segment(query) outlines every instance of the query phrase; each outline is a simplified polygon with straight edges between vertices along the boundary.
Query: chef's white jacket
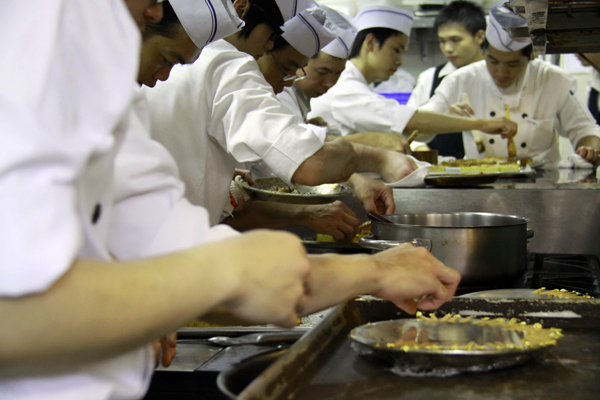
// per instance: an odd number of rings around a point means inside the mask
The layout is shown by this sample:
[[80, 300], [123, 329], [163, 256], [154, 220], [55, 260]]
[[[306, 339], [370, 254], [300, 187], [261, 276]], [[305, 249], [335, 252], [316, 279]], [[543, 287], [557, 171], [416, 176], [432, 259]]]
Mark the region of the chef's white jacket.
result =
[[416, 109], [409, 106], [402, 106], [395, 100], [386, 98], [376, 93], [370, 89], [367, 82], [362, 74], [352, 62], [348, 61], [337, 83], [325, 94], [311, 100], [312, 111], [308, 114], [308, 118], [321, 117], [332, 127], [341, 131], [342, 135], [366, 132], [389, 132], [397, 134], [402, 134], [407, 124], [412, 117]]
[[[132, 96], [131, 85], [137, 75], [140, 44], [140, 33], [122, 0], [87, 1], [71, 0], [4, 1], [0, 7], [5, 18], [0, 27], [1, 38], [0, 49], [4, 60], [0, 65], [0, 73], [5, 79], [0, 95], [0, 196], [3, 233], [0, 242], [0, 297], [16, 297], [44, 292], [66, 272], [76, 258], [110, 260], [107, 244], [112, 216], [112, 178], [114, 158], [125, 132], [127, 113]], [[152, 359], [149, 346], [110, 359], [82, 366], [71, 373], [58, 373], [25, 378], [0, 378], [0, 399], [127, 399], [143, 397], [152, 371]]]
[[219, 222], [225, 205], [229, 200], [229, 188], [236, 164], [262, 159], [278, 177], [289, 183], [298, 166], [322, 147], [322, 141], [309, 126], [305, 125], [277, 99], [272, 88], [264, 78], [255, 60], [224, 40], [220, 40], [205, 47], [195, 64], [174, 67], [168, 81], [159, 83], [155, 88], [145, 90], [150, 109], [153, 137], [164, 145], [174, 157], [180, 170], [180, 175], [186, 185], [186, 197], [194, 204], [201, 205], [208, 209], [212, 225]]
[[277, 94], [277, 98], [292, 112], [297, 116], [299, 120], [305, 122], [308, 114], [310, 110], [310, 99], [303, 94], [300, 89], [299, 89], [294, 85], [289, 87], [285, 87], [281, 93]]
[[[421, 108], [445, 113], [451, 105], [462, 101], [463, 93], [466, 93], [477, 118], [486, 118], [505, 115], [504, 104], [509, 104], [510, 116], [518, 125], [518, 132], [514, 139], [518, 158], [530, 158], [555, 162], [560, 160], [559, 143], [556, 133], [569, 138], [574, 147], [584, 137], [591, 135], [600, 137], [600, 128], [595, 123], [590, 113], [574, 94], [576, 86], [574, 79], [561, 69], [548, 63], [536, 59], [529, 63], [520, 89], [509, 95], [497, 87], [487, 70], [485, 60], [463, 67], [444, 79], [429, 102]], [[486, 157], [507, 157], [507, 140], [499, 136], [482, 133], [483, 143], [486, 149]], [[469, 158], [472, 154], [467, 153]]]

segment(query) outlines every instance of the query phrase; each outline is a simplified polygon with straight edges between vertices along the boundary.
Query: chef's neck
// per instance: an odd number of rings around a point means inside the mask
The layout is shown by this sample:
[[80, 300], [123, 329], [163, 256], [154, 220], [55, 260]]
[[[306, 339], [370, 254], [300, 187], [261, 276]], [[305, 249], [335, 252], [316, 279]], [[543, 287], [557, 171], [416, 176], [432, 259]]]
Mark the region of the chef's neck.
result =
[[367, 84], [371, 84], [378, 78], [377, 71], [369, 67], [367, 63], [361, 56], [353, 58], [350, 60], [362, 74], [364, 78], [367, 82]]

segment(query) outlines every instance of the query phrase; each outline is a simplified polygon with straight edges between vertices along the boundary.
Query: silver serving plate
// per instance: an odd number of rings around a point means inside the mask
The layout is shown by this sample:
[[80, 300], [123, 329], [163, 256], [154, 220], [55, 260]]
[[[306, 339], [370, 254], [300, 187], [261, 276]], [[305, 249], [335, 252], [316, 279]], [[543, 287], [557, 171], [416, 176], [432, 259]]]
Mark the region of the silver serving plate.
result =
[[[391, 364], [391, 371], [401, 375], [420, 376], [451, 376], [466, 372], [482, 372], [505, 368], [524, 363], [547, 350], [547, 347], [537, 346], [516, 349], [498, 348], [492, 343], [497, 342], [522, 346], [523, 332], [507, 329], [501, 326], [477, 325], [465, 323], [434, 322], [415, 319], [401, 319], [363, 325], [352, 330], [349, 337], [354, 340], [352, 347], [362, 355], [374, 356]], [[402, 337], [409, 341], [416, 338], [419, 343], [428, 342], [442, 346], [467, 346], [471, 341], [486, 348], [462, 349], [453, 350], [447, 349], [412, 349], [404, 350], [400, 347], [388, 347], [389, 343], [394, 343]]]
[[274, 186], [283, 187], [289, 187], [286, 183], [278, 178], [260, 178], [254, 180], [254, 185], [251, 185], [246, 182], [242, 184], [245, 189], [251, 192], [257, 197], [263, 200], [286, 203], [305, 204], [321, 204], [330, 203], [342, 197], [351, 193], [351, 189], [345, 185], [337, 184], [325, 184], [317, 186], [295, 185], [294, 188], [298, 190], [299, 194], [277, 192], [268, 190]]

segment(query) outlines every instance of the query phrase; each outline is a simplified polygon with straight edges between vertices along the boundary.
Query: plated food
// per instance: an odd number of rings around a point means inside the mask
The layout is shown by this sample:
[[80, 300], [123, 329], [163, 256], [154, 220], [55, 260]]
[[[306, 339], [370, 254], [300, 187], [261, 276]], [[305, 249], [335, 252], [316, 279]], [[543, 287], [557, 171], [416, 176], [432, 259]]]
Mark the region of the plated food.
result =
[[525, 362], [551, 346], [555, 346], [562, 335], [561, 329], [544, 327], [538, 323], [530, 325], [515, 319], [497, 319], [465, 317], [449, 314], [439, 319], [432, 313], [428, 317], [419, 313], [416, 319], [404, 319], [378, 322], [357, 327], [350, 334], [351, 339], [358, 345], [354, 348], [362, 354], [375, 355], [392, 363], [394, 372], [403, 374], [452, 375], [463, 372], [476, 372], [507, 367]]
[[[359, 243], [360, 238], [369, 236], [371, 233], [371, 221], [367, 221], [360, 225], [355, 234], [350, 240], [344, 240], [344, 242], [351, 243]], [[317, 234], [315, 240], [319, 242], [337, 242], [331, 235], [323, 234]]]
[[259, 199], [277, 202], [303, 204], [323, 204], [332, 202], [346, 195], [351, 193], [351, 189], [345, 185], [337, 184], [326, 184], [317, 186], [295, 185], [291, 187], [282, 180], [278, 178], [273, 177], [271, 178], [260, 178], [254, 180], [254, 185], [251, 185], [244, 181], [241, 185]]

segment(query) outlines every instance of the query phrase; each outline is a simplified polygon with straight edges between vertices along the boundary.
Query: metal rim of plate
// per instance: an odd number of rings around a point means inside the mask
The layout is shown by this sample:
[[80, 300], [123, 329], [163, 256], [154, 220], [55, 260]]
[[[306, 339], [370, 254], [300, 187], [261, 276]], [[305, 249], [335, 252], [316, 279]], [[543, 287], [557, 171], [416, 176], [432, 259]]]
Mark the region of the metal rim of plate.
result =
[[259, 178], [254, 180], [254, 186], [245, 182], [241, 185], [247, 190], [251, 192], [257, 197], [263, 200], [285, 203], [300, 204], [321, 204], [330, 203], [352, 192], [348, 186], [337, 184], [325, 184], [317, 186], [295, 185], [300, 194], [274, 192], [267, 189], [273, 186], [278, 186], [287, 187], [288, 185], [282, 180], [278, 178]]
[[[492, 328], [502, 332], [495, 327], [456, 323], [440, 322], [433, 322], [412, 319], [384, 321], [363, 325], [352, 330], [350, 337], [353, 341], [352, 348], [363, 356], [373, 356], [392, 365], [392, 371], [403, 374], [448, 376], [465, 372], [481, 372], [506, 368], [524, 363], [530, 360], [535, 356], [547, 351], [549, 347], [535, 346], [525, 348], [511, 349], [507, 348], [501, 349], [445, 350], [411, 349], [404, 350], [397, 347], [388, 348], [385, 344], [392, 342], [394, 338], [375, 340], [371, 337], [377, 334], [376, 330], [381, 329], [387, 324], [392, 325], [397, 324], [400, 328], [404, 322], [423, 329], [446, 326], [458, 330], [462, 329], [466, 331], [475, 327], [484, 334], [490, 334]], [[520, 332], [504, 330], [510, 334], [504, 337], [515, 340]]]

